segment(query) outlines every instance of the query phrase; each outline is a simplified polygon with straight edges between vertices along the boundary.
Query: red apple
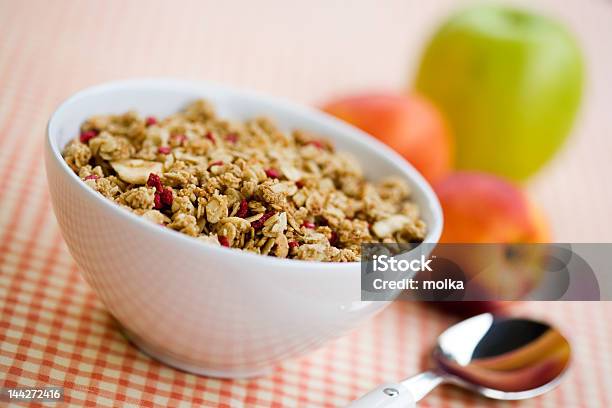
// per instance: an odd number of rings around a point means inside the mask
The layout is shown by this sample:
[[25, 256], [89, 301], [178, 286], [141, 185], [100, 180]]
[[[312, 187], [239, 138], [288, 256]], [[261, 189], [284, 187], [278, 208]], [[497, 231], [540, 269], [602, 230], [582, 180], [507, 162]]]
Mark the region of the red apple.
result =
[[323, 106], [323, 110], [365, 131], [383, 142], [397, 151], [431, 182], [438, 180], [450, 172], [452, 165], [452, 158], [454, 154], [453, 141], [443, 118], [439, 112], [430, 102], [420, 95], [413, 94], [408, 96], [397, 93], [385, 92], [353, 95], [331, 101]]
[[[469, 287], [471, 291], [477, 290], [486, 301], [463, 302], [440, 302], [436, 304], [444, 310], [463, 315], [469, 315], [499, 310], [511, 302], [500, 301], [506, 299], [519, 299], [539, 284], [548, 257], [546, 245], [514, 245], [550, 242], [549, 230], [542, 214], [523, 191], [513, 184], [499, 177], [482, 173], [459, 172], [452, 175], [433, 185], [443, 209], [445, 224], [439, 246], [434, 254], [442, 259], [450, 259], [458, 271], [470, 279]], [[437, 268], [437, 277], [450, 272], [445, 268]], [[436, 266], [433, 273], [436, 278]]]
[[463, 243], [523, 243], [546, 242], [550, 240], [549, 230], [542, 213], [517, 186], [499, 177], [483, 173], [457, 172], [433, 185], [442, 206], [444, 215], [444, 228], [440, 242]]

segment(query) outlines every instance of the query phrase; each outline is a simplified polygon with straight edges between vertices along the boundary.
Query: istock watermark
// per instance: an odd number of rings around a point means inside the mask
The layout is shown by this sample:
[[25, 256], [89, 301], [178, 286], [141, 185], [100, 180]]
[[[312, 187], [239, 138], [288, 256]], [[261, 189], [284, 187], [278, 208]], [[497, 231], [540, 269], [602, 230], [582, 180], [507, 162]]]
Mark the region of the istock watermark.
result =
[[433, 259], [427, 259], [423, 254], [417, 259], [398, 259], [394, 257], [386, 255], [373, 255], [372, 259], [373, 261], [373, 270], [382, 272], [391, 271], [398, 271], [402, 272], [409, 271], [417, 272], [422, 271], [432, 271], [430, 264]]
[[[373, 279], [372, 283], [374, 290], [421, 290], [441, 290], [443, 289], [464, 290], [464, 283], [462, 280], [457, 281], [449, 279], [439, 280], [426, 280], [420, 281], [411, 277], [398, 280], [395, 279], [387, 280], [381, 277]], [[384, 255], [372, 255], [372, 272], [394, 272], [395, 274], [409, 272], [417, 273], [422, 272], [434, 272], [430, 265], [434, 259], [427, 259], [426, 255], [421, 255], [415, 259], [399, 259], [394, 256]]]
[[361, 279], [361, 300], [374, 300], [389, 301], [401, 294], [401, 299], [429, 301], [498, 301], [531, 300], [557, 301], [570, 300], [589, 301], [612, 300], [612, 243], [548, 244], [422, 244], [367, 244], [362, 246]]

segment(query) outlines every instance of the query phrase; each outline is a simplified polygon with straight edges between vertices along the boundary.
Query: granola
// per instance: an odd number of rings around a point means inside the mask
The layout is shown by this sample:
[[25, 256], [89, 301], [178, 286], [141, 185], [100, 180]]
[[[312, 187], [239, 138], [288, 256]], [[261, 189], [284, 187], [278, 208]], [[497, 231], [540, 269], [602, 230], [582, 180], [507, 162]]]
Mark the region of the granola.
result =
[[336, 151], [330, 142], [316, 135], [297, 130], [289, 134], [281, 131], [268, 118], [257, 118], [243, 122], [234, 122], [217, 117], [210, 104], [198, 99], [183, 111], [161, 120], [153, 117], [144, 118], [133, 112], [117, 115], [102, 115], [91, 117], [82, 124], [80, 134], [64, 148], [63, 157], [72, 170], [90, 187], [112, 201], [153, 222], [214, 244], [282, 258], [344, 262], [360, 260], [362, 243], [422, 242], [427, 228], [411, 198], [409, 186], [400, 178], [390, 177], [375, 183], [367, 182], [359, 165], [351, 155]]

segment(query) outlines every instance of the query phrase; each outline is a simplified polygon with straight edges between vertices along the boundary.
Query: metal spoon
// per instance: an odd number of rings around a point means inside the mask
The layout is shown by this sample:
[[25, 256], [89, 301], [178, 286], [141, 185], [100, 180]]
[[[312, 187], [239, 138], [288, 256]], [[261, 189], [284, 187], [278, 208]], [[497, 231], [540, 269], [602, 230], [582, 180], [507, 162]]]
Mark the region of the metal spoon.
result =
[[352, 403], [348, 408], [406, 408], [415, 407], [417, 402], [438, 385], [442, 383], [450, 383], [463, 387], [490, 398], [501, 400], [516, 400], [534, 397], [549, 391], [557, 385], [569, 365], [571, 350], [568, 342], [559, 331], [544, 323], [525, 319], [498, 317], [487, 313], [470, 318], [451, 327], [441, 334], [432, 356], [434, 364], [431, 370], [397, 383], [388, 383], [380, 386]]

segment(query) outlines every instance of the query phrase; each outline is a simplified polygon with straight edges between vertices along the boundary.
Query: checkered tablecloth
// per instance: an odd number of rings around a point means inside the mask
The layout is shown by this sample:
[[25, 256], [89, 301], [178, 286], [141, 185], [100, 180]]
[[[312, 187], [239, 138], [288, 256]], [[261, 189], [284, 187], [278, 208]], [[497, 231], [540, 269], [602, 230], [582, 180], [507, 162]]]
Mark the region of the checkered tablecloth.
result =
[[[409, 55], [397, 50], [419, 49], [413, 32], [425, 32], [437, 10], [430, 2], [389, 2], [386, 8], [375, 2], [292, 2], [230, 2], [0, 1], [0, 386], [65, 386], [65, 406], [110, 406], [341, 407], [382, 381], [402, 379], [418, 372], [423, 357], [439, 332], [453, 320], [421, 304], [395, 304], [356, 331], [304, 357], [283, 363], [269, 376], [252, 380], [229, 381], [194, 376], [162, 365], [136, 350], [119, 333], [117, 325], [82, 278], [67, 250], [51, 210], [42, 161], [44, 124], [59, 101], [82, 87], [106, 80], [137, 76], [170, 76], [217, 81], [254, 88], [307, 103], [323, 99], [330, 93], [365, 86], [399, 86], [406, 78], [400, 73]], [[553, 321], [571, 337], [574, 355], [571, 371], [558, 389], [536, 400], [494, 406], [547, 407], [612, 407], [612, 303], [535, 303], [519, 305], [512, 311]], [[596, 187], [586, 173], [610, 172], [609, 158], [610, 138], [596, 120], [590, 113], [580, 131], [597, 130], [590, 139], [578, 136], [572, 147], [581, 160], [567, 158], [547, 170], [531, 187], [546, 209], [561, 240], [610, 240], [609, 204], [612, 196], [603, 184]], [[490, 407], [492, 403], [451, 388], [440, 388], [427, 397], [422, 407]], [[593, 0], [591, 21], [583, 27], [601, 38], [612, 38], [608, 5]], [[571, 177], [581, 198], [591, 192], [597, 199], [560, 200]], [[610, 106], [606, 94], [598, 93], [592, 99], [599, 102], [589, 112]], [[581, 24], [586, 9], [576, 2], [576, 24]], [[599, 59], [595, 70], [611, 72]], [[596, 58], [601, 58], [589, 44], [587, 51]]]

